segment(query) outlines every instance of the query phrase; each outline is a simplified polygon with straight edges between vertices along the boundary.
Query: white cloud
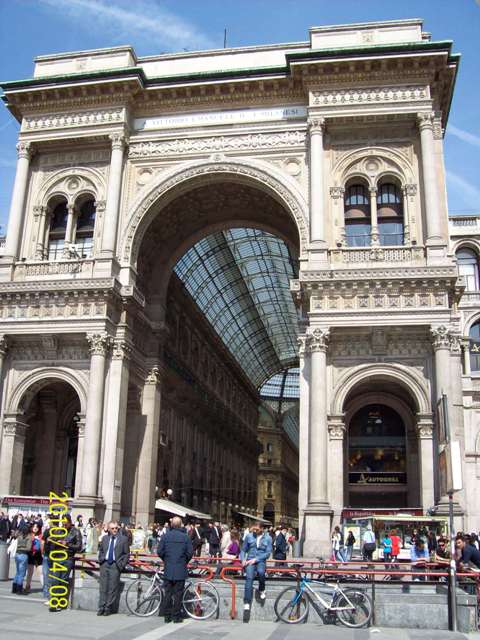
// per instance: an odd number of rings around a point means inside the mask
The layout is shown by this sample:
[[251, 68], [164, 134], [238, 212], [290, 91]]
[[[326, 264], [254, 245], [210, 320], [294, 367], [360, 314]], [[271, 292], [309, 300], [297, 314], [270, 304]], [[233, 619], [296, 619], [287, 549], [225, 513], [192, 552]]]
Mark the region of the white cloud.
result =
[[453, 125], [448, 125], [447, 130], [447, 134], [450, 134], [471, 145], [475, 146], [480, 147], [480, 137], [467, 131], [457, 127]]
[[154, 44], [157, 50], [207, 49], [214, 47], [208, 37], [187, 21], [163, 8], [151, 0], [143, 0], [127, 3], [114, 3], [103, 0], [39, 0], [42, 4], [72, 19], [77, 27], [115, 36], [116, 41], [126, 43], [131, 39], [139, 37]]
[[470, 182], [461, 176], [449, 170], [446, 173], [448, 185], [454, 189], [455, 191], [470, 208], [477, 207], [478, 200], [480, 200], [480, 188]]

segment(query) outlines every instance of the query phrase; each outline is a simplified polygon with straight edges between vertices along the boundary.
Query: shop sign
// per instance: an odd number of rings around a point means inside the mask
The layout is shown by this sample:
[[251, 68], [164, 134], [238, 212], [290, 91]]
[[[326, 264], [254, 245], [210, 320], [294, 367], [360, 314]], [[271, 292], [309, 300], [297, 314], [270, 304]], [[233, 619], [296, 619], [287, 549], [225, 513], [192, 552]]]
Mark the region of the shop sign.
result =
[[406, 484], [406, 476], [405, 472], [349, 472], [349, 483], [353, 484]]

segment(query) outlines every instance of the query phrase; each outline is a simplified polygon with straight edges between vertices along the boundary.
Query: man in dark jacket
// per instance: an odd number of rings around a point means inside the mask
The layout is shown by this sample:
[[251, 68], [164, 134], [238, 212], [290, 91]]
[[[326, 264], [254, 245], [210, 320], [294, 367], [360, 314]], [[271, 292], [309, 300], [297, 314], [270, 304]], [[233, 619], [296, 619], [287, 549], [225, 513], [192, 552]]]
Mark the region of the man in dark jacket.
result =
[[9, 517], [2, 512], [0, 514], [0, 540], [6, 541], [10, 538], [11, 526]]
[[166, 622], [173, 622], [178, 623], [183, 622], [181, 611], [182, 595], [184, 588], [186, 579], [188, 575], [187, 566], [193, 555], [192, 543], [184, 529], [182, 521], [178, 516], [171, 519], [171, 527], [160, 539], [158, 550], [158, 554], [164, 563], [164, 577], [165, 595], [163, 609], [163, 614]]
[[108, 536], [104, 536], [99, 546], [98, 557], [100, 567], [99, 600], [97, 615], [102, 615], [107, 616], [114, 612], [119, 591], [121, 573], [125, 568], [128, 562], [130, 553], [128, 539], [124, 534], [119, 532], [119, 526], [117, 522], [111, 521], [108, 525]]
[[210, 522], [208, 531], [209, 553], [210, 557], [220, 557], [220, 545], [222, 534], [221, 528], [218, 522]]
[[194, 527], [191, 529], [190, 536], [192, 543], [194, 556], [198, 557], [201, 555], [201, 551], [204, 540], [204, 533], [201, 527], [200, 522], [196, 522]]

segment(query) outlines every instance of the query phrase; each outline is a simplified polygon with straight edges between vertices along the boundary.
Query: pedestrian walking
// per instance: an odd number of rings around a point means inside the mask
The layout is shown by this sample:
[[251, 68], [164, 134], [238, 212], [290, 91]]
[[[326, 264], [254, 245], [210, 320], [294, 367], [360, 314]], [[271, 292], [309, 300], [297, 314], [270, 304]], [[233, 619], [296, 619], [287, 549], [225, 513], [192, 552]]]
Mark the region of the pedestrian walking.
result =
[[356, 542], [356, 539], [352, 531], [350, 530], [347, 537], [345, 545], [345, 560], [349, 562], [352, 558], [353, 554], [353, 548]]
[[370, 524], [369, 523], [366, 530], [363, 535], [363, 545], [362, 550], [364, 559], [368, 561], [372, 561], [374, 553], [376, 549], [376, 540], [375, 535]]
[[170, 622], [179, 623], [183, 622], [181, 610], [182, 604], [182, 596], [186, 579], [188, 575], [187, 565], [193, 556], [192, 542], [184, 530], [182, 520], [176, 515], [171, 521], [170, 529], [159, 540], [158, 554], [164, 563], [164, 582], [165, 594], [163, 602], [162, 613], [166, 623]]

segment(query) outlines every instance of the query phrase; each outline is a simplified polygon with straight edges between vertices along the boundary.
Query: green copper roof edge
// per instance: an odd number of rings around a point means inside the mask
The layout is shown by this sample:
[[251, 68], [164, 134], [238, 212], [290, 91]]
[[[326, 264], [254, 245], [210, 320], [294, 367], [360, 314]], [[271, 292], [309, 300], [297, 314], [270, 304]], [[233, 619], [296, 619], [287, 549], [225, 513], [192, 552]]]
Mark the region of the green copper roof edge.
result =
[[60, 81], [75, 81], [87, 79], [119, 76], [124, 77], [131, 75], [139, 75], [145, 83], [146, 77], [143, 68], [139, 67], [126, 67], [124, 68], [103, 70], [48, 76], [41, 76], [33, 78], [11, 81], [0, 81], [0, 87], [5, 90], [20, 88], [24, 86], [45, 85], [56, 84]]
[[453, 44], [453, 40], [442, 40], [444, 41], [424, 42], [408, 42], [392, 44], [384, 44], [364, 45], [323, 49], [313, 49], [308, 51], [298, 52], [286, 53], [286, 60], [290, 61], [313, 58], [346, 56], [366, 53], [399, 52], [406, 51], [437, 50], [448, 49], [449, 53]]

